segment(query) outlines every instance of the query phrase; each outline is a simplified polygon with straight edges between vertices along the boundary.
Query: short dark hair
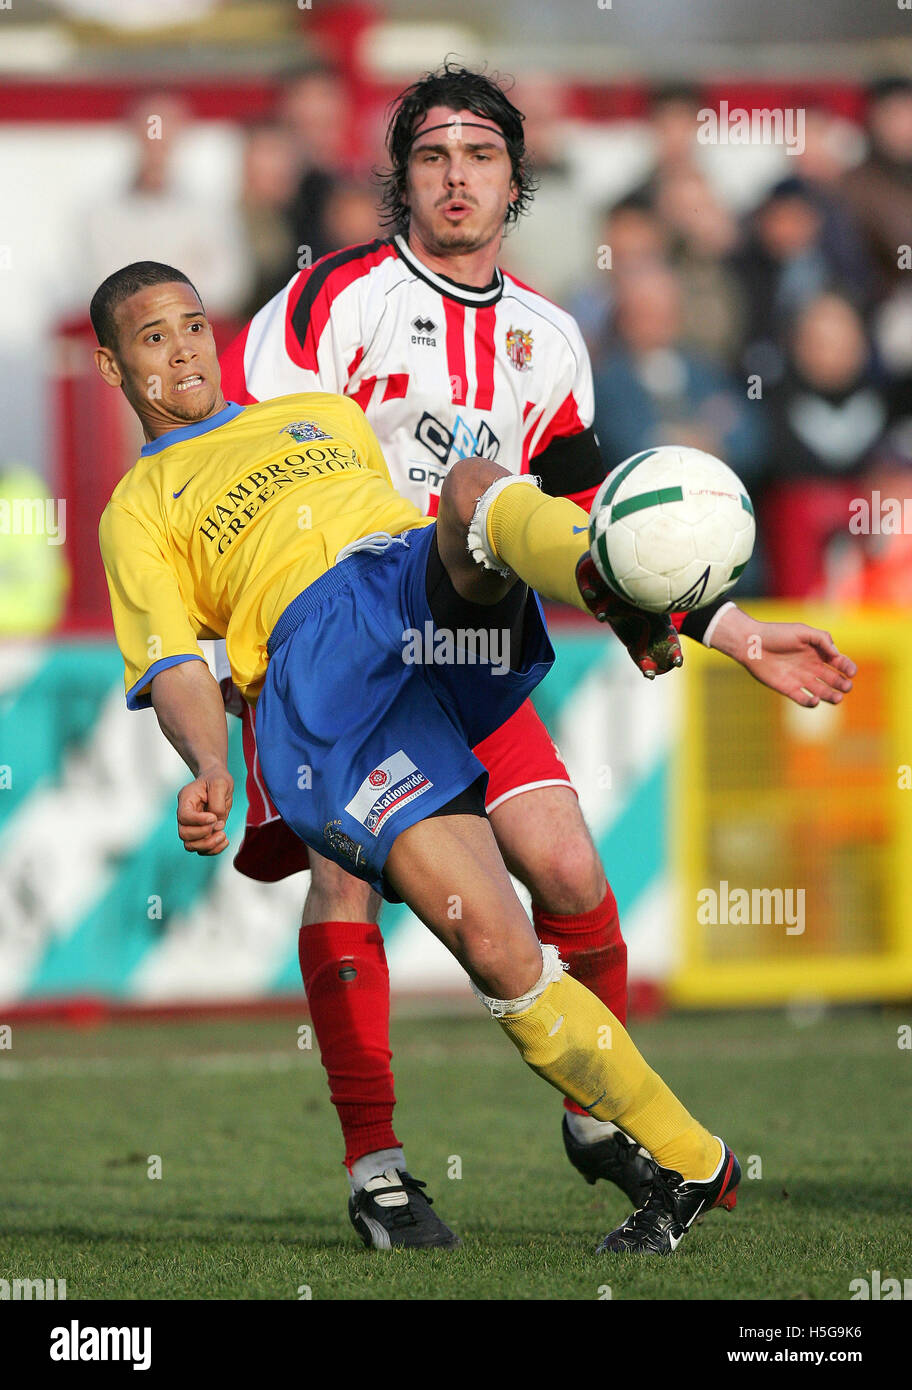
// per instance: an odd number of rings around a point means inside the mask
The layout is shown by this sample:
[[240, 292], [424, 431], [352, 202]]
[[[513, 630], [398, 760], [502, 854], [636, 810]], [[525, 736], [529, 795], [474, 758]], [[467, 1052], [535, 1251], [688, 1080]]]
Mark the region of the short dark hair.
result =
[[519, 194], [506, 211], [505, 224], [510, 225], [527, 211], [537, 184], [530, 168], [526, 152], [523, 128], [524, 117], [508, 98], [502, 86], [492, 77], [452, 64], [448, 59], [440, 68], [415, 82], [397, 97], [385, 140], [392, 168], [378, 174], [382, 184], [381, 222], [401, 233], [407, 230], [410, 216], [406, 195], [408, 157], [417, 126], [433, 106], [443, 106], [455, 111], [468, 110], [495, 123], [503, 134], [511, 161], [513, 179]]
[[315, 77], [340, 81], [341, 75], [338, 69], [330, 63], [318, 60], [309, 60], [305, 61], [295, 61], [280, 71], [278, 75], [279, 91], [300, 81], [308, 80]]
[[89, 313], [99, 346], [114, 350], [117, 344], [117, 330], [115, 311], [119, 305], [138, 291], [155, 285], [176, 282], [186, 283], [199, 296], [194, 285], [184, 273], [166, 264], [152, 261], [141, 261], [127, 265], [108, 276], [97, 289], [92, 297]]
[[898, 95], [907, 95], [912, 93], [912, 78], [903, 74], [891, 74], [880, 77], [869, 84], [866, 93], [868, 107]]
[[702, 94], [699, 87], [686, 81], [668, 81], [654, 87], [649, 93], [648, 102], [650, 113], [654, 113], [659, 108], [670, 105], [684, 105], [690, 107], [700, 107], [702, 100]]
[[619, 213], [633, 212], [658, 220], [658, 215], [648, 195], [644, 192], [635, 191], [626, 195], [613, 204], [608, 204], [603, 210], [603, 216], [607, 218]]

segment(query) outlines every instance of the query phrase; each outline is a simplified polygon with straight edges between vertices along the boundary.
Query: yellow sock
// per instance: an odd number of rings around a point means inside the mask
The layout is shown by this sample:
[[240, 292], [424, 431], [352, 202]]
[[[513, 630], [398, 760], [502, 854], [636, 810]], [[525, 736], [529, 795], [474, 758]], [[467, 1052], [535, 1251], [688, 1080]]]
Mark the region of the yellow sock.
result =
[[530, 1068], [598, 1119], [613, 1121], [653, 1155], [659, 1165], [675, 1170], [688, 1179], [703, 1180], [711, 1176], [720, 1161], [720, 1144], [694, 1119], [638, 1051], [623, 1026], [596, 996], [566, 973], [548, 986], [536, 1001], [522, 1012], [497, 1019]]
[[575, 572], [577, 562], [588, 547], [588, 514], [569, 499], [548, 496], [535, 487], [526, 484], [505, 487], [495, 495], [487, 512], [486, 534], [492, 552], [525, 582], [546, 598], [559, 600], [589, 613], [576, 583]]

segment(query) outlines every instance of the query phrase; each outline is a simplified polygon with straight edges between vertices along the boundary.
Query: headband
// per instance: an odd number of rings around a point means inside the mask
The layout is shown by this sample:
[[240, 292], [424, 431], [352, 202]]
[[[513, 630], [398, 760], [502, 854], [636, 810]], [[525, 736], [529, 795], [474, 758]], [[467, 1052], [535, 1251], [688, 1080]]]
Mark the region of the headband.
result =
[[456, 116], [453, 120], [430, 127], [424, 128], [414, 133], [409, 142], [409, 148], [418, 137], [433, 131], [445, 129], [452, 130], [456, 127], [460, 129], [464, 126], [484, 129], [501, 135], [506, 144], [507, 138], [503, 130], [495, 125], [489, 125], [478, 122], [463, 121]]

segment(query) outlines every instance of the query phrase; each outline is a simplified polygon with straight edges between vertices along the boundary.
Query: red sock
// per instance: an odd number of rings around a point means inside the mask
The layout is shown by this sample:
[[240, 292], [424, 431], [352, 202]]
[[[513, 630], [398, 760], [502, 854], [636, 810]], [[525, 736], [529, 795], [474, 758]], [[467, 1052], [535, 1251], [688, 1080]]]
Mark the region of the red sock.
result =
[[[627, 948], [621, 934], [615, 898], [610, 886], [606, 884], [606, 894], [599, 906], [587, 912], [571, 915], [549, 914], [533, 902], [533, 920], [536, 932], [542, 943], [556, 946], [571, 975], [596, 994], [622, 1024], [626, 1023], [627, 1005]], [[580, 1115], [588, 1113], [572, 1101], [565, 1099], [565, 1108]]]
[[395, 1100], [389, 1041], [389, 976], [381, 932], [374, 923], [325, 922], [301, 927], [299, 938], [300, 966], [314, 1028], [346, 1144], [345, 1164], [349, 1169], [358, 1158], [381, 1149], [401, 1147], [391, 1125]]

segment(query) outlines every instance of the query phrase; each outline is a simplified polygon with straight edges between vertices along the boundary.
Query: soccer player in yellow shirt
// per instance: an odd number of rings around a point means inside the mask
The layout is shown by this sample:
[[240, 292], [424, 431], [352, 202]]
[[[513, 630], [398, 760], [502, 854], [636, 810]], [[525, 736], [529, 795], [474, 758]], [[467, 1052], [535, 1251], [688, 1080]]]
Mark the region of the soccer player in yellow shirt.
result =
[[[393, 900], [404, 900], [461, 962], [477, 993], [531, 1068], [597, 1118], [612, 1120], [654, 1156], [657, 1176], [646, 1205], [602, 1241], [602, 1250], [671, 1253], [701, 1210], [734, 1206], [740, 1171], [732, 1151], [694, 1119], [639, 1054], [622, 1025], [594, 995], [564, 972], [555, 948], [541, 946], [514, 891], [484, 812], [484, 771], [470, 750], [517, 709], [554, 660], [536, 593], [616, 621], [615, 602], [595, 577], [585, 549], [586, 514], [568, 499], [545, 497], [534, 483], [481, 458], [458, 461], [447, 476], [436, 523], [395, 492], [374, 434], [359, 407], [347, 398], [320, 393], [284, 397], [247, 407], [224, 402], [212, 332], [195, 290], [179, 270], [144, 261], [110, 275], [91, 301], [99, 370], [107, 383], [122, 390], [141, 421], [147, 441], [139, 461], [118, 485], [101, 519], [100, 538], [130, 708], [153, 705], [161, 728], [195, 775], [178, 797], [179, 832], [186, 848], [205, 855], [222, 852], [232, 793], [222, 695], [198, 648], [201, 637], [224, 637], [235, 683], [257, 706], [258, 744], [269, 791], [284, 819], [306, 842]], [[641, 662], [659, 673], [681, 662], [677, 638], [667, 620], [632, 614], [642, 625]], [[834, 650], [816, 678], [835, 690], [850, 690], [854, 666]]]

